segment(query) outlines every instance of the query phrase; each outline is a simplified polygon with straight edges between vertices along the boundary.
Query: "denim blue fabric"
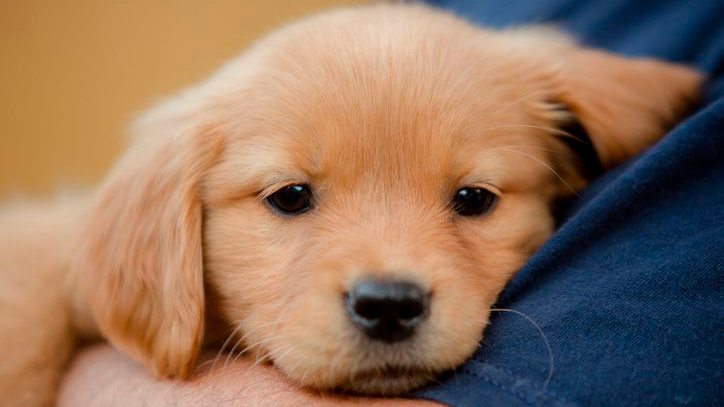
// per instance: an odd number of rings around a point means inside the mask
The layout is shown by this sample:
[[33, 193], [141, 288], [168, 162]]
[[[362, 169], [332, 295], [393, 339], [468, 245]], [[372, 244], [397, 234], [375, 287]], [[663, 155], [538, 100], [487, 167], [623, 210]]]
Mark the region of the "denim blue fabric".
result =
[[556, 23], [588, 44], [627, 55], [649, 56], [696, 65], [711, 76], [701, 108], [675, 128], [654, 147], [596, 180], [574, 203], [560, 229], [516, 275], [500, 297], [496, 307], [520, 311], [531, 318], [543, 332], [553, 354], [553, 372], [549, 382], [550, 362], [545, 340], [531, 320], [512, 312], [494, 312], [480, 349], [468, 363], [436, 384], [412, 395], [458, 407], [563, 406], [724, 406], [724, 74], [724, 1], [548, 0], [444, 0], [428, 2], [443, 7], [483, 25], [498, 27], [534, 22]]

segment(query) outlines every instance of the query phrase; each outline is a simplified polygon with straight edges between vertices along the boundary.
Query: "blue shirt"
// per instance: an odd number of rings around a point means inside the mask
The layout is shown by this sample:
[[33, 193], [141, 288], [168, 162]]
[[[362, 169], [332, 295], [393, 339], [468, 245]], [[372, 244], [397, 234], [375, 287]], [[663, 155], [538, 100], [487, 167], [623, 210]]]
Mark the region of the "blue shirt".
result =
[[413, 394], [457, 407], [560, 406], [724, 406], [724, 75], [724, 1], [628, 0], [583, 1], [579, 0], [441, 0], [428, 2], [446, 8], [481, 25], [496, 27], [545, 22], [557, 24], [588, 45], [631, 56], [647, 56], [694, 65], [711, 76], [701, 108], [640, 156], [612, 170], [591, 184], [574, 204], [560, 229], [515, 276], [499, 299], [495, 307], [517, 310], [530, 318], [511, 312], [495, 312], [479, 350], [468, 363], [436, 384]]

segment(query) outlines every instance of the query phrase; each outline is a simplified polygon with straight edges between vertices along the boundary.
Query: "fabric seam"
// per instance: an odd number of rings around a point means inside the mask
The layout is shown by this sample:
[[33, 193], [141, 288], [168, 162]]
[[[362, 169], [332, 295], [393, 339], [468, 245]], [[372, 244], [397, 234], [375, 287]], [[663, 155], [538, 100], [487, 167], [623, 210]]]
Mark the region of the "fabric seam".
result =
[[[495, 379], [489, 374], [477, 372], [466, 365], [460, 369], [466, 373], [470, 374], [487, 382], [502, 390], [519, 398], [528, 404], [538, 407], [546, 407], [550, 404], [542, 404], [534, 399], [531, 399], [530, 395], [517, 391]], [[527, 387], [536, 391], [540, 394], [559, 405], [573, 406], [577, 406], [577, 404], [560, 397], [549, 390], [537, 388], [531, 385]], [[514, 380], [518, 380], [522, 378], [503, 368], [494, 365], [473, 360], [474, 365], [481, 366], [485, 366], [494, 369], [502, 375], [505, 375]]]

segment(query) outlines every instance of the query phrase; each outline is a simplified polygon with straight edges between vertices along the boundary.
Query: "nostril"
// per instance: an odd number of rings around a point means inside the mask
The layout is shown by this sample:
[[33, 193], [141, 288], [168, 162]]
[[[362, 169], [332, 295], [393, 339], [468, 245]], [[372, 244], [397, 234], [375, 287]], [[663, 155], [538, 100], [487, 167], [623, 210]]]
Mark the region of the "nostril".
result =
[[354, 311], [358, 316], [368, 320], [376, 320], [382, 317], [384, 304], [374, 298], [366, 297], [358, 297], [353, 305]]
[[425, 309], [425, 305], [422, 300], [414, 299], [406, 300], [400, 303], [399, 307], [398, 314], [400, 318], [406, 320], [410, 320], [416, 318], [420, 316], [424, 313]]
[[428, 294], [417, 284], [401, 281], [377, 280], [364, 280], [355, 284], [350, 292], [346, 294], [347, 311], [353, 322], [364, 330], [367, 336], [373, 339], [378, 339], [388, 342], [394, 342], [407, 338], [414, 332], [414, 328], [424, 319], [428, 311]]

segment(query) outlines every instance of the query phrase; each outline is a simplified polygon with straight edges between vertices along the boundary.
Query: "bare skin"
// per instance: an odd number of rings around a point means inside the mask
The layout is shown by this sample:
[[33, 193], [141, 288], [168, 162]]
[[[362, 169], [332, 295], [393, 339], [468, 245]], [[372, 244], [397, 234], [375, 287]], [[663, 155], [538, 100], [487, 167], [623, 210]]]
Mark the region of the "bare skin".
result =
[[380, 407], [433, 407], [442, 405], [429, 401], [397, 398], [393, 399], [379, 399], [323, 394], [299, 388], [272, 367], [267, 365], [254, 366], [254, 361], [243, 358], [225, 366], [222, 358], [212, 370], [214, 354], [203, 354], [197, 370], [188, 381], [153, 379], [141, 366], [107, 344], [99, 344], [84, 349], [76, 355], [62, 384], [58, 400], [58, 407], [98, 406], [111, 407], [145, 406], [149, 407], [160, 406], [188, 407], [195, 406], [271, 406], [275, 407], [298, 406], [322, 407], [329, 406], [353, 407], [357, 406]]

